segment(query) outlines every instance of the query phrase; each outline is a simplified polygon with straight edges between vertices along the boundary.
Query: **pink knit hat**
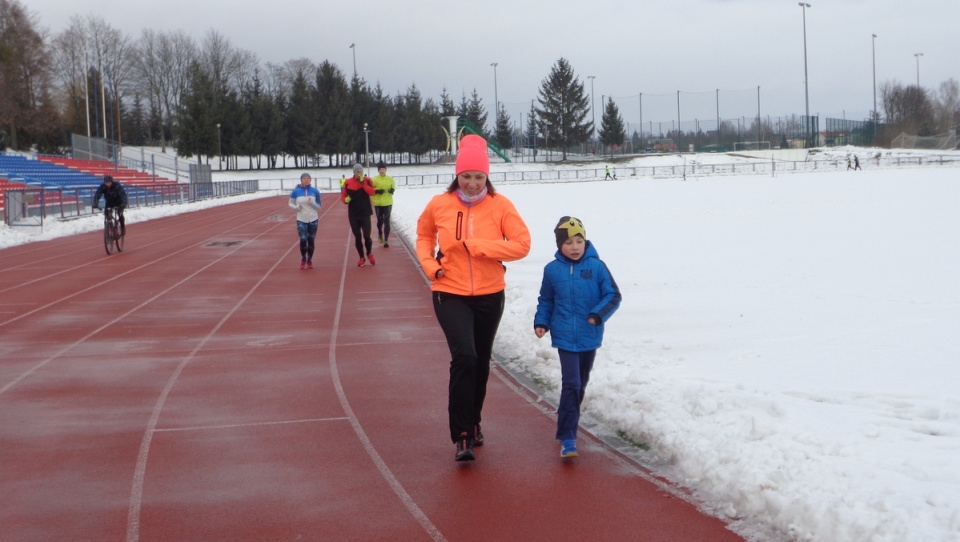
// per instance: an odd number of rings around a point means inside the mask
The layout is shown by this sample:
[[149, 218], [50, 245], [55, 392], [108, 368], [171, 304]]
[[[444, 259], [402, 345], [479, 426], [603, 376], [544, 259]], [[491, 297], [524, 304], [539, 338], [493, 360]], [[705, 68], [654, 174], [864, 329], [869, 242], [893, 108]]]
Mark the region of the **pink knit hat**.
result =
[[480, 171], [488, 175], [490, 162], [487, 153], [487, 143], [482, 137], [471, 134], [463, 137], [459, 143], [459, 150], [456, 161], [456, 175], [466, 171]]

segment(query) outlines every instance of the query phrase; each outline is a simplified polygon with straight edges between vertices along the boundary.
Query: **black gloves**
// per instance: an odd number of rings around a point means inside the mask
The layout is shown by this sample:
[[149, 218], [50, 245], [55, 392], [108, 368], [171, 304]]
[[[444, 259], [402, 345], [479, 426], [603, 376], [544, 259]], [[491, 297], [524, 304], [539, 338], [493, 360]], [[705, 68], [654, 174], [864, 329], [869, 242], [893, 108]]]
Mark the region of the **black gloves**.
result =
[[375, 189], [375, 194], [383, 194], [385, 191], [382, 189], [377, 189], [376, 191]]
[[388, 193], [392, 195], [393, 193], [394, 195], [395, 189], [393, 188], [391, 188], [387, 190]]

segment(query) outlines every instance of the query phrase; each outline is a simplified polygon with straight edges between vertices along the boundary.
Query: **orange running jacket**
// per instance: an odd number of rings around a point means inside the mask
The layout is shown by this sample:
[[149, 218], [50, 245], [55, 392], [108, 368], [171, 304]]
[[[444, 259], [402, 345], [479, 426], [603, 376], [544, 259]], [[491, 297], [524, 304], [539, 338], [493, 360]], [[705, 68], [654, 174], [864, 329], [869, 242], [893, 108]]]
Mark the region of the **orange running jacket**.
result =
[[[416, 248], [417, 256], [426, 275], [432, 282], [431, 290], [461, 295], [486, 295], [505, 289], [505, 267], [502, 262], [518, 260], [529, 254], [531, 243], [530, 232], [511, 201], [501, 194], [489, 195], [469, 208], [454, 192], [437, 195], [428, 203], [418, 220]], [[438, 280], [435, 275], [440, 268], [444, 272]]]

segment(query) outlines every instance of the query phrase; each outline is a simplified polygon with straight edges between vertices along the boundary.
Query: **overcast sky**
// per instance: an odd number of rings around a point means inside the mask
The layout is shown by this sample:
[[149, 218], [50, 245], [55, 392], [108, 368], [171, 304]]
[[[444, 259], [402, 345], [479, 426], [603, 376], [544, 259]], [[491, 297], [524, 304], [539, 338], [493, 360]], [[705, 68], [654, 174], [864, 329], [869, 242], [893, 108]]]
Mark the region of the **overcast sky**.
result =
[[721, 118], [757, 115], [758, 91], [761, 116], [804, 114], [804, 14], [805, 10], [810, 114], [833, 118], [866, 119], [873, 107], [873, 45], [875, 40], [877, 86], [889, 81], [915, 84], [919, 60], [920, 85], [934, 91], [949, 78], [960, 80], [960, 55], [956, 53], [959, 0], [812, 0], [806, 10], [793, 0], [673, 0], [624, 2], [620, 0], [552, 1], [492, 0], [477, 2], [426, 0], [410, 1], [274, 0], [267, 2], [208, 0], [165, 0], [150, 11], [126, 0], [20, 0], [45, 28], [55, 35], [67, 27], [72, 16], [98, 15], [137, 39], [144, 28], [165, 31], [182, 29], [200, 42], [210, 29], [216, 29], [236, 47], [256, 53], [263, 62], [281, 63], [294, 58], [332, 61], [350, 78], [354, 70], [372, 86], [379, 82], [387, 93], [394, 96], [415, 83], [425, 97], [438, 98], [444, 86], [456, 103], [476, 89], [488, 108], [499, 98], [515, 121], [528, 111], [542, 81], [560, 56], [568, 59], [589, 94], [592, 90], [599, 125], [602, 97], [614, 96], [626, 123], [639, 123], [641, 102], [644, 124], [677, 120], [677, 91], [680, 91], [680, 119], [715, 119], [718, 99]]

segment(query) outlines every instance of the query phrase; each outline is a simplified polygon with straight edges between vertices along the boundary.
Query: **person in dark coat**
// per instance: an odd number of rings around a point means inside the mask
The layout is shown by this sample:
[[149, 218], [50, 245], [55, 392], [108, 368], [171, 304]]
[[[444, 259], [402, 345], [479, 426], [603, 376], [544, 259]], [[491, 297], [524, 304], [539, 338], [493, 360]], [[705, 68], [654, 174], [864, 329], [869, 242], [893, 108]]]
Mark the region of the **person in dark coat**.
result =
[[98, 210], [100, 197], [104, 197], [104, 211], [105, 215], [114, 207], [118, 208], [119, 221], [121, 228], [121, 236], [125, 235], [125, 224], [124, 211], [128, 203], [127, 193], [121, 183], [114, 181], [112, 175], [104, 175], [103, 181], [94, 194], [92, 205], [93, 209]]
[[357, 265], [362, 268], [369, 259], [370, 265], [375, 265], [376, 261], [372, 253], [373, 240], [371, 236], [373, 208], [371, 198], [375, 191], [372, 180], [364, 174], [363, 166], [358, 163], [353, 166], [354, 175], [345, 181], [341, 189], [341, 201], [348, 205], [348, 220], [355, 239], [355, 245], [360, 257]]

